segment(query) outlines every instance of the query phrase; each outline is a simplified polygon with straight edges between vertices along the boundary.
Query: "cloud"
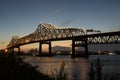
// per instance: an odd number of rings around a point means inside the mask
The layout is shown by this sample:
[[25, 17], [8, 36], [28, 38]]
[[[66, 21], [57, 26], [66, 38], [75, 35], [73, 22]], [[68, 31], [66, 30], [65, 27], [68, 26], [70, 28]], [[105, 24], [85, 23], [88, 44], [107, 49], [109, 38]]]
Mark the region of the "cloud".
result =
[[69, 18], [65, 20], [59, 25], [62, 25], [63, 27], [68, 25], [74, 22], [75, 21], [77, 20], [74, 18]]

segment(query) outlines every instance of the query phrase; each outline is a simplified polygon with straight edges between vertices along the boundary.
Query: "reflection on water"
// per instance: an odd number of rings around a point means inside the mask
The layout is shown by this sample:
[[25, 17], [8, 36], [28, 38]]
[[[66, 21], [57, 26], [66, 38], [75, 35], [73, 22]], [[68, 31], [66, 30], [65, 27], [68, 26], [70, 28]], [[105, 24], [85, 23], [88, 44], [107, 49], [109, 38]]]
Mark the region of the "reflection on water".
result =
[[117, 72], [119, 71], [120, 73], [120, 62], [119, 64], [120, 58], [120, 54], [118, 57], [117, 55], [113, 56], [105, 55], [107, 56], [103, 55], [91, 55], [89, 59], [81, 58], [79, 58], [71, 59], [70, 56], [63, 56], [47, 57], [39, 57], [29, 56], [25, 58], [25, 61], [31, 63], [32, 65], [36, 65], [40, 66], [38, 68], [38, 70], [46, 74], [52, 74], [50, 73], [56, 71], [54, 70], [59, 70], [59, 69], [61, 65], [63, 60], [65, 63], [65, 69], [66, 71], [69, 75], [69, 80], [87, 80], [89, 67], [91, 65], [89, 65], [91, 61], [95, 61], [98, 57], [101, 59], [102, 64], [104, 64], [103, 69], [104, 69], [103, 72]]
[[[89, 63], [88, 64], [88, 59], [82, 58], [78, 58], [80, 59], [76, 59], [72, 62], [69, 62], [71, 63], [67, 65], [71, 68], [68, 69], [71, 70], [71, 74], [70, 75], [72, 76], [69, 76], [73, 79], [71, 80], [80, 80], [78, 79], [83, 80], [87, 80], [88, 67]], [[70, 73], [70, 72], [69, 71], [69, 73]]]
[[87, 80], [87, 76], [86, 76], [88, 73], [88, 59], [83, 59], [85, 60], [81, 61], [80, 67], [81, 75], [82, 80]]

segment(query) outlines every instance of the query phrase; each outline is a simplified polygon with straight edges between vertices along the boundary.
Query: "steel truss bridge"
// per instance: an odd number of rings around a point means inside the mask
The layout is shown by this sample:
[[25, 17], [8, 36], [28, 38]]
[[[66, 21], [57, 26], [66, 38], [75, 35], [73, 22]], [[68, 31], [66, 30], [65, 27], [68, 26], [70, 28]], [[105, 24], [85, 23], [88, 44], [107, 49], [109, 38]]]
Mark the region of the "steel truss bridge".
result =
[[19, 53], [20, 51], [20, 46], [28, 44], [35, 43], [39, 42], [39, 55], [43, 54], [42, 53], [42, 44], [48, 44], [49, 46], [49, 55], [53, 54], [51, 52], [51, 41], [66, 40], [72, 40], [72, 56], [76, 55], [75, 54], [75, 47], [81, 46], [85, 48], [85, 56], [88, 56], [88, 44], [119, 44], [120, 42], [120, 31], [112, 32], [101, 33], [91, 34], [86, 34], [86, 33], [83, 29], [79, 28], [60, 28], [51, 24], [42, 23], [40, 24], [39, 24], [38, 28], [32, 33], [23, 37], [15, 36], [13, 36], [10, 42], [7, 46], [7, 48], [9, 51], [10, 52], [14, 51], [14, 48], [18, 48]]

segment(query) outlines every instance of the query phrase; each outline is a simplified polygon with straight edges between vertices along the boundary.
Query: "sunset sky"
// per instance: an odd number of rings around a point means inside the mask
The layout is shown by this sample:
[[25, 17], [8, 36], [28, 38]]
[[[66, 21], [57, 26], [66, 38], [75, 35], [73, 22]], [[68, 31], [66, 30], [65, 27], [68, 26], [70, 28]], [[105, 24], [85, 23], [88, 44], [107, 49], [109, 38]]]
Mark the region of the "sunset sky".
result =
[[[16, 35], [23, 36], [32, 33], [37, 27], [40, 23], [40, 22], [51, 23], [57, 26], [62, 27], [77, 27], [85, 29], [90, 29], [92, 28], [96, 30], [100, 30], [103, 32], [116, 31], [120, 30], [120, 0], [0, 0], [0, 49], [3, 48], [5, 48], [11, 39], [11, 37]], [[68, 46], [68, 42], [65, 44], [65, 42], [63, 43], [66, 45]]]

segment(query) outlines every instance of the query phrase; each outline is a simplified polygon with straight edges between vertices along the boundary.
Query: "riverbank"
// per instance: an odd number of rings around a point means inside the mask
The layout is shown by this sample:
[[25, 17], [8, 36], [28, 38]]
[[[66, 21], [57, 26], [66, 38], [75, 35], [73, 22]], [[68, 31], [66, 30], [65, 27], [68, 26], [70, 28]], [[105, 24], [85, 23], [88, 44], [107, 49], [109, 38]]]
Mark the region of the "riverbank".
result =
[[[98, 67], [101, 66], [100, 70], [98, 69], [98, 72], [101, 70], [101, 74], [102, 76], [101, 80], [118, 80], [120, 79], [119, 75], [120, 77], [119, 71], [120, 73], [120, 63], [119, 65], [120, 58], [119, 58], [120, 56], [114, 55], [113, 56], [109, 55], [93, 55], [88, 58], [77, 58], [73, 59], [66, 55], [67, 56], [61, 56], [47, 57], [28, 56], [23, 56], [23, 57], [17, 56], [13, 54], [0, 54], [0, 71], [1, 79], [16, 80], [56, 80], [60, 77], [55, 77], [58, 76], [64, 75], [63, 78], [65, 79], [61, 79], [61, 78], [58, 80], [86, 80], [90, 80], [90, 76], [94, 76], [94, 74], [90, 75], [89, 74], [89, 72], [91, 72], [95, 73], [95, 75], [97, 74], [96, 65], [96, 60], [99, 56], [100, 61], [99, 59], [100, 62], [97, 63]], [[91, 67], [91, 63], [94, 63], [94, 67]], [[22, 58], [24, 57], [24, 59]], [[101, 65], [102, 63], [102, 67]], [[96, 80], [95, 78], [94, 80]], [[70, 75], [67, 75], [68, 74]], [[112, 77], [114, 78], [111, 78]]]
[[[108, 75], [112, 75], [113, 74], [114, 76], [118, 76], [120, 71], [120, 62], [119, 64], [120, 59], [120, 55], [90, 55], [89, 58], [71, 58], [71, 56], [69, 55], [55, 55], [57, 56], [49, 57], [41, 57], [29, 56], [24, 59], [24, 61], [25, 61], [35, 66], [36, 65], [40, 66], [37, 69], [41, 72], [46, 73], [44, 74], [49, 74], [52, 72], [50, 71], [59, 70], [59, 68], [62, 62], [65, 62], [65, 73], [66, 71], [69, 75], [68, 76], [68, 80], [89, 80], [84, 78], [88, 78], [89, 69], [90, 69], [91, 62], [93, 62], [95, 63], [96, 59], [97, 61], [98, 56], [101, 62], [101, 64], [103, 64], [102, 70], [102, 74], [107, 77], [111, 77]], [[109, 79], [103, 79], [106, 80], [111, 80]]]

